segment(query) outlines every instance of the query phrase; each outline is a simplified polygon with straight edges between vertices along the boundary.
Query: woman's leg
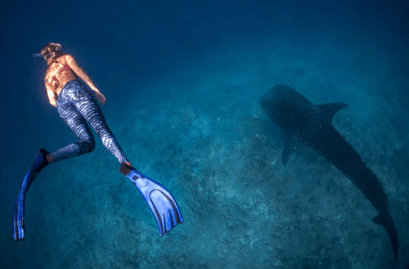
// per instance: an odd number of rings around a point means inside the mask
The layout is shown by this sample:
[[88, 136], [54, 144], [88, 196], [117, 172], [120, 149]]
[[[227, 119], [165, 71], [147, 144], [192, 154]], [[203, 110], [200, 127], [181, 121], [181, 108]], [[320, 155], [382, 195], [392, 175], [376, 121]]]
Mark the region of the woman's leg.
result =
[[49, 163], [74, 157], [91, 152], [95, 149], [95, 140], [90, 129], [86, 123], [85, 119], [82, 116], [74, 107], [68, 104], [59, 106], [59, 113], [61, 118], [74, 133], [78, 137], [79, 141], [68, 145], [65, 147], [50, 153], [43, 149], [40, 149], [33, 165], [23, 182], [21, 191], [25, 194], [28, 190], [32, 182], [41, 170], [46, 167]]
[[95, 148], [95, 140], [90, 129], [86, 123], [85, 119], [82, 116], [75, 108], [67, 103], [68, 104], [62, 104], [58, 106], [59, 113], [61, 118], [74, 133], [78, 137], [79, 141], [68, 145], [65, 147], [48, 154], [44, 149], [40, 149], [35, 161], [30, 170], [27, 174], [23, 182], [21, 192], [25, 194], [28, 190], [31, 184], [40, 171], [48, 165], [49, 163], [75, 157], [93, 151]]
[[103, 114], [95, 99], [90, 92], [85, 89], [82, 85], [78, 84], [79, 88], [72, 97], [74, 99], [72, 103], [78, 111], [85, 119], [91, 126], [99, 136], [103, 144], [118, 160], [120, 164], [125, 162], [130, 164], [119, 144], [107, 124]]

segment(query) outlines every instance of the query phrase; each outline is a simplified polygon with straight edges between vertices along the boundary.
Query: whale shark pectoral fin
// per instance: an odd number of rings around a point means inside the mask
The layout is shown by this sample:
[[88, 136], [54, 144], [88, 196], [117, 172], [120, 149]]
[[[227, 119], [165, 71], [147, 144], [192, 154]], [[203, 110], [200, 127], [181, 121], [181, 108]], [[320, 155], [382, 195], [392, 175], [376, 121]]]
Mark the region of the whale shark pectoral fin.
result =
[[284, 145], [282, 153], [282, 162], [284, 166], [286, 166], [288, 162], [289, 158], [294, 150], [297, 148], [298, 141], [297, 140], [294, 136], [290, 135], [287, 135], [285, 139]]
[[332, 122], [333, 116], [340, 110], [344, 108], [348, 107], [348, 105], [344, 103], [330, 103], [328, 104], [316, 105], [316, 107], [320, 110], [323, 117], [330, 122]]

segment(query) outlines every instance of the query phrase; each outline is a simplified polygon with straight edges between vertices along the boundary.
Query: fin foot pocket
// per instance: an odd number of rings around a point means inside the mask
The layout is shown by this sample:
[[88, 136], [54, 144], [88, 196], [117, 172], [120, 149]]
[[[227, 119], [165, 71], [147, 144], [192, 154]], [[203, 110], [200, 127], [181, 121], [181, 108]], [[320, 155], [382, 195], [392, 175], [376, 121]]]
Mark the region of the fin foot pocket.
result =
[[127, 162], [124, 162], [121, 164], [120, 171], [123, 175], [128, 176], [128, 175], [134, 168], [126, 163]]

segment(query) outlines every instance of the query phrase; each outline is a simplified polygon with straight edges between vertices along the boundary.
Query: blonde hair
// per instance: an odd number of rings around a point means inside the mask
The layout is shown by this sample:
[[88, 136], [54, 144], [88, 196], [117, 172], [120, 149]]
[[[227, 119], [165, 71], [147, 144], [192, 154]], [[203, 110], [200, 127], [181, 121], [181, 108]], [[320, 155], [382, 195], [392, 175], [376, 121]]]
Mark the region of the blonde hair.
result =
[[49, 43], [42, 48], [41, 53], [41, 54], [46, 61], [48, 62], [49, 60], [57, 58], [64, 54], [62, 50], [61, 49], [62, 46], [60, 44], [56, 43]]

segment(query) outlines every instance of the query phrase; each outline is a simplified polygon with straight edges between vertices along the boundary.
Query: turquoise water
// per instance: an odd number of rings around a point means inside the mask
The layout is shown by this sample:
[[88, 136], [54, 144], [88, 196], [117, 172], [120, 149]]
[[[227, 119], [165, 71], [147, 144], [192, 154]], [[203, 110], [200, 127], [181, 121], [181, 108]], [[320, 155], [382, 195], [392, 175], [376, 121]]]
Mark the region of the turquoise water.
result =
[[[367, 12], [352, 3], [346, 6], [313, 2], [308, 6], [294, 1], [279, 5], [258, 1], [192, 3], [180, 1], [173, 5], [168, 2], [106, 4], [94, 9], [92, 4], [74, 5], [63, 15], [56, 13], [44, 18], [48, 5], [18, 7], [8, 4], [1, 13], [5, 16], [15, 8], [18, 16], [2, 17], [6, 22], [5, 35], [16, 40], [18, 32], [28, 43], [18, 44], [4, 56], [9, 66], [20, 69], [18, 76], [8, 69], [3, 72], [3, 85], [16, 90], [2, 92], [2, 120], [11, 132], [4, 134], [6, 150], [1, 171], [0, 268], [389, 268], [393, 256], [387, 234], [370, 220], [378, 213], [353, 184], [320, 155], [304, 147], [291, 157], [286, 168], [281, 163], [283, 133], [263, 112], [259, 103], [261, 96], [277, 83], [291, 85], [315, 104], [343, 102], [350, 106], [334, 116], [334, 126], [358, 152], [380, 180], [388, 196], [392, 216], [396, 222], [401, 246], [409, 244], [408, 211], [409, 156], [408, 83], [407, 38], [401, 33], [408, 25], [397, 20], [407, 11], [397, 4], [375, 6], [362, 2]], [[25, 220], [26, 238], [21, 242], [13, 242], [11, 221], [15, 201], [24, 176], [40, 146], [51, 151], [75, 141], [75, 137], [58, 117], [56, 110], [48, 105], [43, 85], [44, 62], [29, 57], [48, 42], [59, 42], [67, 52], [74, 56], [107, 98], [103, 111], [109, 125], [133, 165], [168, 188], [177, 200], [185, 221], [161, 238], [156, 221], [137, 190], [119, 171], [119, 165], [97, 138], [97, 149], [89, 154], [50, 165], [37, 177], [27, 195]], [[38, 24], [23, 27], [20, 21], [28, 13]], [[37, 10], [38, 18], [29, 11]]]

